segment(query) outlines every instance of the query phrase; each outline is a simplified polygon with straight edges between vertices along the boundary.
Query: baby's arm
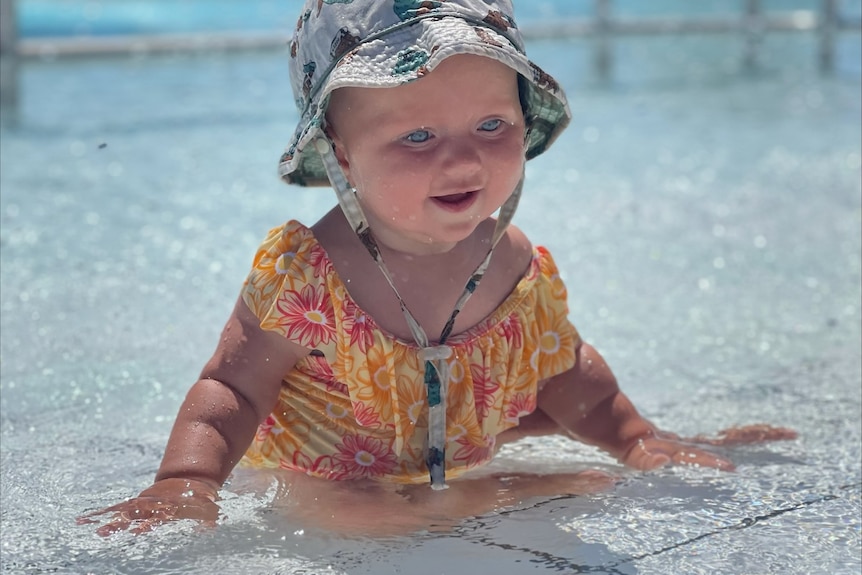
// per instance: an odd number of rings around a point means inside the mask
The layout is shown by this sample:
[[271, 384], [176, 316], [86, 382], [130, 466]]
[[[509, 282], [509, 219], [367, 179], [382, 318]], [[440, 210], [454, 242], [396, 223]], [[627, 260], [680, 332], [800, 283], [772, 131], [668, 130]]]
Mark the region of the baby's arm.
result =
[[214, 503], [218, 490], [252, 441], [258, 425], [269, 415], [276, 402], [283, 377], [309, 350], [289, 342], [280, 335], [260, 329], [257, 318], [240, 298], [223, 331], [214, 355], [205, 366], [198, 380], [189, 391], [177, 415], [155, 482], [137, 497], [91, 515], [114, 511], [115, 519], [99, 530], [104, 534], [129, 527], [132, 521], [139, 521], [136, 530], [147, 529], [153, 525], [173, 518], [191, 518], [209, 521], [216, 520], [218, 510]]
[[272, 411], [280, 390], [282, 379], [309, 350], [291, 343], [279, 334], [260, 329], [258, 319], [240, 298], [225, 327], [215, 353], [205, 366], [196, 384], [190, 389], [176, 419], [156, 480], [172, 478], [195, 479], [219, 488], [251, 443], [258, 426]]
[[744, 435], [754, 441], [795, 438], [796, 434], [791, 430], [760, 425], [734, 430], [738, 432], [757, 430], [757, 434], [724, 432], [728, 441], [722, 439], [707, 441], [700, 437], [686, 440], [672, 433], [662, 431], [640, 415], [628, 397], [619, 389], [616, 379], [601, 355], [590, 344], [582, 343], [578, 347], [576, 364], [572, 369], [549, 380], [540, 390], [537, 403], [539, 409], [567, 432], [581, 441], [600, 447], [627, 465], [640, 469], [651, 469], [669, 464], [693, 464], [724, 469], [733, 469], [733, 464], [726, 459], [699, 447], [698, 442], [716, 445], [734, 443], [733, 439]]

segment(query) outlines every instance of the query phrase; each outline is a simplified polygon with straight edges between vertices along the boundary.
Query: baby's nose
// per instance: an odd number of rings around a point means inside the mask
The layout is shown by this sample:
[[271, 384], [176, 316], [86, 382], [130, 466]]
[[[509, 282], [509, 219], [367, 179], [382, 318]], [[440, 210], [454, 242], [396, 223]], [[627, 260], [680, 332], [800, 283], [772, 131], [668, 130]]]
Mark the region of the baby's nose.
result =
[[445, 153], [442, 168], [445, 174], [456, 179], [462, 180], [470, 178], [480, 174], [483, 168], [482, 156], [480, 150], [474, 143], [458, 138], [452, 138], [445, 146]]

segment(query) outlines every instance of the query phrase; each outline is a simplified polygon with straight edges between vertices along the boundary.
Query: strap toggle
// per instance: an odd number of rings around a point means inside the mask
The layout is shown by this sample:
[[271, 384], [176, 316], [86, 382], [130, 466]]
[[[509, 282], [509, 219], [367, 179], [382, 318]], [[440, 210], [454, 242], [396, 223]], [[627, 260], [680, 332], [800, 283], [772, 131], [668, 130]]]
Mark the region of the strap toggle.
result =
[[437, 345], [439, 346], [434, 346], [422, 348], [419, 351], [419, 356], [422, 361], [431, 361], [448, 359], [452, 354], [452, 350], [449, 346], [443, 345]]

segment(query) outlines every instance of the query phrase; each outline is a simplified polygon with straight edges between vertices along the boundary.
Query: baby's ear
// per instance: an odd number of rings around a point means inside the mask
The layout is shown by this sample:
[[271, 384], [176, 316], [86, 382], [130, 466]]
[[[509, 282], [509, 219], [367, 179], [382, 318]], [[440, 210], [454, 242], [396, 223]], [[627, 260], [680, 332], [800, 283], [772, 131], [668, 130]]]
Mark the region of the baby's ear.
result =
[[332, 144], [334, 153], [339, 164], [349, 182], [353, 185], [351, 180], [349, 162], [345, 153], [345, 147], [341, 139], [333, 128], [331, 124], [327, 123], [327, 125], [322, 129]]

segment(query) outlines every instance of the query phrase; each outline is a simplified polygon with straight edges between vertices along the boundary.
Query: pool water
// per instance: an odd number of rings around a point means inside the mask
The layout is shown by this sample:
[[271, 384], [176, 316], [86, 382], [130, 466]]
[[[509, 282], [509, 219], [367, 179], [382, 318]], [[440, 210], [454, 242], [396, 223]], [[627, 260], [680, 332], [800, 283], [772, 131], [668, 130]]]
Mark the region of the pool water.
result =
[[0, 212], [0, 431], [2, 435], [2, 573], [86, 573], [455, 574], [459, 573], [756, 574], [859, 574], [862, 453], [862, 214], [859, 35], [839, 39], [835, 73], [823, 76], [815, 70], [816, 37], [775, 36], [766, 41], [758, 71], [740, 68], [740, 45], [728, 36], [622, 40], [612, 79], [598, 79], [591, 73], [589, 41], [536, 42], [530, 55], [557, 76], [571, 96], [575, 122], [548, 154], [532, 162], [516, 224], [554, 253], [569, 288], [571, 317], [581, 334], [603, 353], [636, 405], [660, 426], [685, 434], [712, 433], [730, 425], [765, 422], [798, 429], [798, 440], [728, 450], [737, 472], [675, 468], [646, 473], [626, 472], [600, 452], [560, 438], [533, 439], [506, 447], [493, 469], [567, 470], [594, 467], [622, 474], [621, 482], [606, 492], [537, 500], [459, 520], [446, 529], [377, 537], [334, 534], [294, 516], [272, 477], [239, 475], [222, 491], [224, 517], [214, 531], [179, 522], [142, 536], [99, 537], [74, 517], [132, 496], [152, 480], [179, 403], [212, 350], [265, 230], [291, 217], [311, 223], [334, 204], [331, 191], [292, 189], [278, 182], [274, 167], [295, 121], [283, 53], [194, 54], [181, 56], [29, 61], [22, 66], [19, 107], [3, 110]]

